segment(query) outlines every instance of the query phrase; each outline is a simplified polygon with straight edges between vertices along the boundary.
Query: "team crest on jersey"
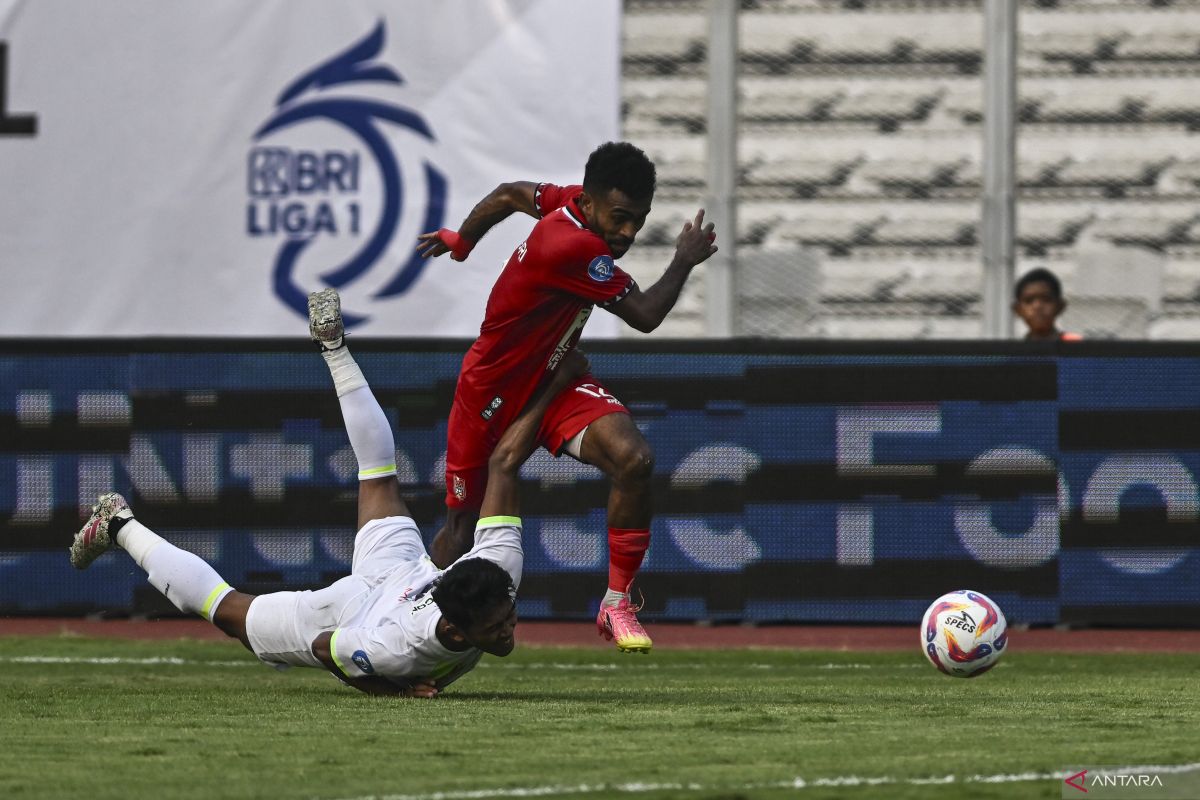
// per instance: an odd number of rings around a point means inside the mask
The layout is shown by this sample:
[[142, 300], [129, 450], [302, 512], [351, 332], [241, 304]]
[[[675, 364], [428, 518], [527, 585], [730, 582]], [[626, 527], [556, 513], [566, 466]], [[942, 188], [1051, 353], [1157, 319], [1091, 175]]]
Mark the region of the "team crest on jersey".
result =
[[465, 501], [466, 493], [466, 489], [465, 480], [459, 475], [456, 474], [452, 476], [452, 490], [455, 497], [461, 502]]
[[361, 671], [367, 674], [374, 674], [375, 670], [364, 650], [359, 649], [352, 654], [352, 661], [359, 667]]
[[591, 278], [598, 282], [606, 282], [613, 277], [615, 266], [613, 259], [609, 256], [601, 255], [592, 260], [588, 267], [588, 273]]

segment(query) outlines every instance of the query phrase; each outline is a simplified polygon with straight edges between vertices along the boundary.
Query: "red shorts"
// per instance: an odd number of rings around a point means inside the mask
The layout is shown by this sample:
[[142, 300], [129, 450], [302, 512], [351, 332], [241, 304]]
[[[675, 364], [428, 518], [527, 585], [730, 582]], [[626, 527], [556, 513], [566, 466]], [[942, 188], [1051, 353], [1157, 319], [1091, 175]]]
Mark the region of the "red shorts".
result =
[[[504, 431], [476, 415], [463, 412], [456, 402], [449, 419], [446, 470], [446, 505], [450, 508], [480, 508], [486, 490], [488, 461], [496, 443]], [[623, 404], [600, 385], [591, 374], [586, 374], [563, 390], [549, 405], [538, 433], [538, 444], [557, 457], [569, 440], [598, 418], [614, 413], [629, 413]]]

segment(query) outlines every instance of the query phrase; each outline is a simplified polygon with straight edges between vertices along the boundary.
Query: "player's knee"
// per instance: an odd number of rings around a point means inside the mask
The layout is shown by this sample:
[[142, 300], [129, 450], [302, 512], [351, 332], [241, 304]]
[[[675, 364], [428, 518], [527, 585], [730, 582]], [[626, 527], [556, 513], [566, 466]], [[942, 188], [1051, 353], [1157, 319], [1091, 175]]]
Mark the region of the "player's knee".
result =
[[526, 454], [502, 443], [495, 448], [489, 459], [489, 474], [516, 475], [525, 460]]
[[624, 483], [640, 483], [649, 482], [653, 474], [654, 462], [654, 454], [649, 444], [643, 439], [638, 441], [629, 443], [620, 449], [614, 459], [615, 470], [614, 479]]

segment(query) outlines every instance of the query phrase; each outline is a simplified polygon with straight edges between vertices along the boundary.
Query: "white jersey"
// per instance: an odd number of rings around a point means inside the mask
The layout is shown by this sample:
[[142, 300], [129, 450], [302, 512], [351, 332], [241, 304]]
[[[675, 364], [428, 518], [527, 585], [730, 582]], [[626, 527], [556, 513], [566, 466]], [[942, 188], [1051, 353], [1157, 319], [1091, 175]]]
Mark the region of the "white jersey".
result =
[[[417, 679], [431, 679], [441, 689], [476, 666], [483, 652], [475, 648], [455, 652], [447, 649], [436, 637], [436, 626], [442, 615], [431, 594], [434, 582], [442, 573], [429, 558], [413, 521], [403, 516], [369, 522], [356, 536], [352, 574], [316, 592], [281, 592], [254, 599], [247, 617], [247, 633], [255, 653], [267, 663], [321, 666], [310, 649], [313, 638], [332, 629], [330, 648], [335, 664], [348, 679], [379, 675], [402, 685]], [[460, 559], [484, 558], [504, 567], [517, 587], [522, 574], [521, 521], [515, 517], [489, 517], [477, 523], [474, 547]]]

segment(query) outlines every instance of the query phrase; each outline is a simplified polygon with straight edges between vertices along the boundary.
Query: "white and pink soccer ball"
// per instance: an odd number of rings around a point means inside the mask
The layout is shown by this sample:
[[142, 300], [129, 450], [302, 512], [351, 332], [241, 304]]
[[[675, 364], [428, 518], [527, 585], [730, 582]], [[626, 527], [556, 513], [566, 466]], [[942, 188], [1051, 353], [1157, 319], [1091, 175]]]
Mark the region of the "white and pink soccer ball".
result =
[[969, 590], [959, 590], [942, 595], [930, 605], [924, 615], [921, 626], [921, 646], [924, 653], [939, 670], [948, 675], [967, 678], [979, 675], [995, 665], [1007, 647], [1007, 627], [1005, 617], [996, 604], [981, 593]]

